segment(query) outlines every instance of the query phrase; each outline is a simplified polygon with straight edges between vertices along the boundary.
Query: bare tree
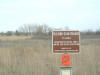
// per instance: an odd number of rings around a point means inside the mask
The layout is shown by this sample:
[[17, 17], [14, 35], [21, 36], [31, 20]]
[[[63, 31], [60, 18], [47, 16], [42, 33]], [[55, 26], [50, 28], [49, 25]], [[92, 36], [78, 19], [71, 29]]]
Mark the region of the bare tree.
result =
[[24, 24], [24, 25], [20, 27], [17, 31], [21, 32], [22, 34], [29, 35], [50, 35], [52, 32], [52, 28], [45, 24], [40, 25], [38, 24]]
[[96, 30], [96, 34], [100, 34], [100, 28]]
[[9, 36], [13, 35], [13, 31], [8, 31], [7, 30], [6, 35]]

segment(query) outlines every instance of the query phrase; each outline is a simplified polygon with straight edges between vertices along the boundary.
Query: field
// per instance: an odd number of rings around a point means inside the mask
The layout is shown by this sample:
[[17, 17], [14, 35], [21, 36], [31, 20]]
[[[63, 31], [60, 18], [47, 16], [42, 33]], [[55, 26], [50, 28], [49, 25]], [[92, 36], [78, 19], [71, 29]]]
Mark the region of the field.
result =
[[[59, 66], [61, 66], [61, 55], [59, 54], [53, 54], [52, 51], [51, 39], [37, 39], [31, 38], [29, 35], [28, 37], [22, 36], [4, 36], [0, 36], [0, 75], [59, 75]], [[81, 37], [81, 52], [78, 54], [73, 54], [72, 57], [72, 67], [73, 75], [100, 75], [100, 56], [100, 37], [98, 34], [97, 36], [91, 35], [86, 35]]]

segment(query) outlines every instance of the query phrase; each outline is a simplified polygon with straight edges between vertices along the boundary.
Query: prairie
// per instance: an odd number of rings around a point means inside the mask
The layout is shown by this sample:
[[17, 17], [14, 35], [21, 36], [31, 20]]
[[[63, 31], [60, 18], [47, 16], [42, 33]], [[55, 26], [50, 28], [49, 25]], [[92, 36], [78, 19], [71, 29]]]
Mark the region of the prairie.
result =
[[0, 36], [0, 41], [10, 41], [19, 40], [23, 40], [31, 38], [31, 36]]
[[[61, 65], [61, 54], [56, 54], [52, 53], [52, 44], [51, 39], [35, 39], [29, 36], [0, 36], [0, 75], [59, 75], [59, 68]], [[76, 54], [71, 54], [72, 62], [72, 69], [73, 75], [100, 75], [100, 42], [100, 37], [98, 34], [97, 36], [91, 35], [86, 35], [81, 37], [81, 49], [80, 53]]]

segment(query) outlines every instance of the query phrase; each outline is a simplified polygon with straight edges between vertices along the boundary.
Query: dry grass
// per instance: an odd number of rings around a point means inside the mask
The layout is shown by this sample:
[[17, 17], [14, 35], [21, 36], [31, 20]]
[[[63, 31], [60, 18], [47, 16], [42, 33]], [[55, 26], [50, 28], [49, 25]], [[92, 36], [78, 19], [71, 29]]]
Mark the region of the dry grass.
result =
[[55, 75], [55, 73], [57, 74], [58, 72], [55, 72], [59, 70], [56, 70], [57, 65], [55, 65], [59, 63], [56, 63], [60, 61], [56, 60], [60, 58], [56, 56], [58, 55], [54, 55], [51, 51], [50, 41], [46, 40], [47, 41], [43, 40], [24, 40], [22, 41], [9, 41], [9, 45], [8, 42], [8, 41], [2, 44], [5, 46], [2, 46], [1, 44], [0, 51], [0, 66], [1, 64], [0, 71], [0, 75], [39, 75], [39, 74], [43, 75], [47, 75], [47, 71], [48, 73], [48, 75]]
[[0, 36], [0, 41], [10, 41], [21, 40], [30, 39], [32, 37], [30, 36]]
[[99, 57], [100, 59], [100, 53], [99, 55], [100, 51], [99, 48], [100, 50], [100, 39], [98, 40], [94, 40], [96, 39], [92, 40], [94, 39], [90, 40], [92, 39], [88, 40], [90, 39], [86, 40], [82, 40], [81, 52], [79, 54], [75, 55], [72, 56], [73, 61], [72, 59], [73, 65], [73, 74], [76, 75], [99, 75], [100, 73], [100, 66], [99, 61], [100, 63]]
[[[0, 75], [59, 75], [59, 66], [61, 66], [61, 62], [60, 57], [62, 55], [57, 54], [53, 54], [51, 49], [51, 40], [45, 40], [41, 39], [35, 40], [37, 39], [18, 40], [19, 39], [12, 41], [1, 41], [0, 44]], [[82, 39], [82, 41], [81, 52], [78, 54], [73, 54], [72, 57], [72, 63], [73, 75], [100, 75], [100, 57], [100, 39]], [[24, 38], [22, 37], [17, 37], [20, 38]], [[6, 38], [8, 38], [7, 36]], [[9, 38], [11, 38], [10, 36]], [[14, 40], [14, 37], [13, 38]]]

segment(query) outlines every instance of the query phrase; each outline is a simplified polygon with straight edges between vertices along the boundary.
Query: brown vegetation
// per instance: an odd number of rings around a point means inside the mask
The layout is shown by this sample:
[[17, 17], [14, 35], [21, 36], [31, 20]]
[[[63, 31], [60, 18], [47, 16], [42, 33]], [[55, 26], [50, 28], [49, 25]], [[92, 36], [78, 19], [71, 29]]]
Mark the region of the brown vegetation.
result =
[[0, 41], [10, 41], [23, 40], [33, 38], [30, 36], [0, 36]]
[[[8, 40], [3, 41], [4, 39], [4, 37], [1, 37], [0, 38], [1, 42], [0, 40], [0, 75], [59, 75], [59, 66], [61, 66], [61, 59], [60, 61], [61, 55], [59, 54], [53, 54], [52, 51], [51, 39], [46, 40], [44, 39], [33, 39], [35, 38], [29, 39], [31, 37], [28, 37], [28, 39], [24, 37], [15, 37], [9, 36], [11, 37], [5, 37]], [[81, 52], [78, 54], [73, 54], [72, 57], [72, 67], [73, 75], [99, 75], [100, 73], [100, 59], [99, 61], [100, 55], [100, 40], [98, 35], [98, 38], [94, 38], [93, 39], [94, 35], [91, 35], [91, 37], [87, 35], [88, 36], [82, 36], [81, 45]], [[13, 39], [15, 40], [11, 41], [9, 41]], [[87, 39], [84, 38], [88, 37], [87, 38]], [[22, 39], [24, 40], [21, 40]], [[28, 40], [25, 40], [26, 39]]]

